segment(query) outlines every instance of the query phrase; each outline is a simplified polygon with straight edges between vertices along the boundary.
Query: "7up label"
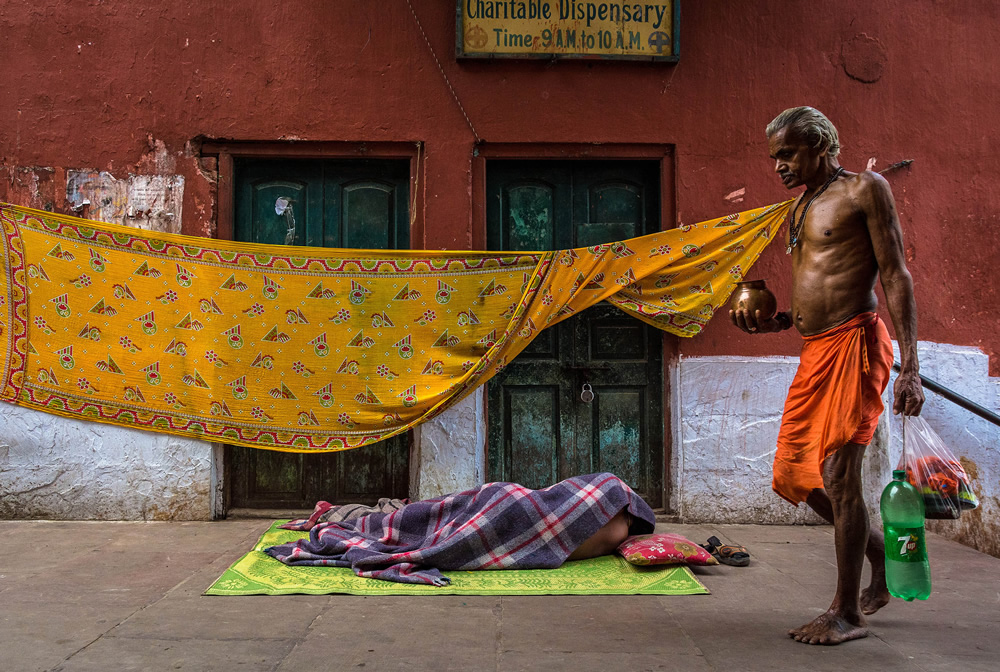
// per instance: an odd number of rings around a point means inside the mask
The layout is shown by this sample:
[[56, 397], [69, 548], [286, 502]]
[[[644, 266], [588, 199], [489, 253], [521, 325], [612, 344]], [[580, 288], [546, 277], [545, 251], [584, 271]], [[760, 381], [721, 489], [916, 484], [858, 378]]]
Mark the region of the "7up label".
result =
[[907, 563], [922, 562], [927, 559], [924, 527], [908, 528], [896, 528], [887, 526], [885, 530], [886, 558], [894, 561]]

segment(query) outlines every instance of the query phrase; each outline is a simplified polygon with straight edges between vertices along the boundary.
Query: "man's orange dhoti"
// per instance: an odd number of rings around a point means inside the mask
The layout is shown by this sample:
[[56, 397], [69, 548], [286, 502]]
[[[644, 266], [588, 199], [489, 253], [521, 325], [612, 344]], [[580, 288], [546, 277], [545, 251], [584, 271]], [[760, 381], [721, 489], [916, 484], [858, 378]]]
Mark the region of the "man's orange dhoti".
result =
[[786, 400], [773, 468], [773, 490], [794, 505], [805, 500], [813, 489], [824, 487], [822, 468], [826, 458], [848, 443], [867, 445], [871, 440], [884, 406], [881, 396], [888, 382], [893, 356], [892, 346], [886, 327], [875, 313], [862, 313], [848, 322], [816, 335], [805, 337], [799, 365]]

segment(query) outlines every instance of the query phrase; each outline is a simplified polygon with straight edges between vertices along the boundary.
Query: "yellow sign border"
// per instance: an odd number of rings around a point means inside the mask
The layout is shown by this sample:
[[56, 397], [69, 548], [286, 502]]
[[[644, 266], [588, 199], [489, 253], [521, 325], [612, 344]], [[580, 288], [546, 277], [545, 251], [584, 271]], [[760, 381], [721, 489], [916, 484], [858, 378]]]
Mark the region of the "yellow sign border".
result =
[[[456, 0], [456, 58], [473, 60], [508, 59], [544, 59], [548, 60], [565, 59], [648, 61], [673, 63], [679, 61], [680, 47], [680, 0], [667, 0], [671, 14], [670, 47], [670, 53], [659, 55], [647, 55], [635, 53], [622, 54], [601, 52], [599, 44], [592, 53], [587, 46], [572, 51], [542, 51], [543, 47], [537, 51], [467, 51], [466, 44], [465, 9], [468, 4], [479, 0]], [[621, 0], [527, 0], [484, 0], [491, 6], [501, 6], [510, 8], [533, 5], [537, 7], [543, 5], [561, 7], [564, 3], [572, 8], [588, 5], [643, 5], [646, 3], [633, 3]], [[603, 36], [611, 49], [623, 39], [622, 31], [617, 31], [617, 36], [610, 31], [597, 29], [589, 34], [596, 44]], [[559, 23], [558, 16], [551, 16], [552, 26], [576, 32], [580, 19], [575, 23]], [[513, 18], [512, 21], [541, 23], [539, 19], [527, 19]], [[553, 35], [548, 41], [553, 42], [557, 39]], [[585, 29], [580, 31], [588, 39]], [[541, 35], [535, 35], [535, 39], [541, 39]], [[490, 17], [494, 21], [503, 20]], [[525, 37], [533, 36], [527, 33]]]

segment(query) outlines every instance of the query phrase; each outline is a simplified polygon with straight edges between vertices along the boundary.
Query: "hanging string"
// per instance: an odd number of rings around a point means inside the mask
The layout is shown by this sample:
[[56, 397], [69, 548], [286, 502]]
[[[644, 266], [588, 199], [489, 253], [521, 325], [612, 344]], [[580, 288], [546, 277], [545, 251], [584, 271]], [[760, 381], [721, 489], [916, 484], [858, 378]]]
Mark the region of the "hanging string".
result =
[[907, 441], [906, 437], [907, 421], [907, 417], [904, 413], [902, 416], [902, 442], [903, 444], [902, 463], [905, 467], [908, 461], [907, 458]]
[[445, 82], [461, 112], [473, 134], [477, 144], [481, 143], [482, 140], [474, 127], [472, 122], [465, 110], [456, 92], [446, 74], [441, 63], [436, 55], [432, 46], [410, 1], [406, 0], [411, 12], [423, 38]]
[[419, 185], [419, 180], [421, 169], [421, 152], [423, 143], [417, 140], [416, 145], [417, 151], [413, 191], [411, 199], [410, 216], [410, 229], [412, 232], [416, 219], [416, 211], [417, 193]]

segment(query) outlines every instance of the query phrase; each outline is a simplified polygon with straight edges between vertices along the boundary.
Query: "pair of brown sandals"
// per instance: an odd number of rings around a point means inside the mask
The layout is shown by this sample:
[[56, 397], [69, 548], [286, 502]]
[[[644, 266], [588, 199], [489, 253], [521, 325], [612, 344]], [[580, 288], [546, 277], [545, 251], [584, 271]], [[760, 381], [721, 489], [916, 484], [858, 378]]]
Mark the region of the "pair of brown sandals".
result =
[[708, 538], [707, 543], [700, 545], [721, 563], [726, 565], [742, 567], [748, 565], [750, 561], [750, 555], [744, 546], [732, 544], [723, 544], [718, 537], [713, 536]]

